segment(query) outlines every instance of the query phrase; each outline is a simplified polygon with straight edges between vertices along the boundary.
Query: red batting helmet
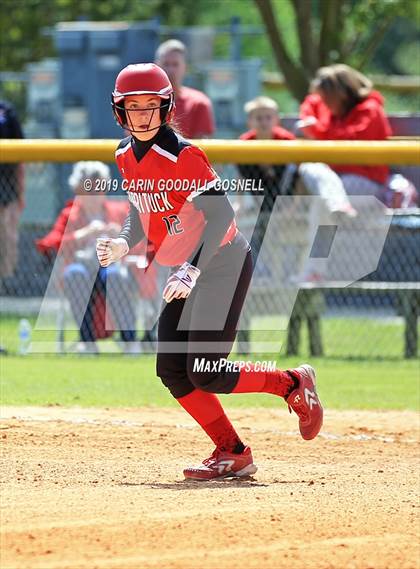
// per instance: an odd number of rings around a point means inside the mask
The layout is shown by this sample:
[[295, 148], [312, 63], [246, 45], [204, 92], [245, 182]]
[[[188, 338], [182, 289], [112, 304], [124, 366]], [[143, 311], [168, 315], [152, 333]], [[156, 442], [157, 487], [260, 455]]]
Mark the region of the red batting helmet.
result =
[[129, 95], [153, 94], [167, 101], [167, 104], [161, 104], [159, 108], [161, 111], [161, 117], [165, 122], [169, 122], [172, 116], [175, 107], [173, 87], [165, 71], [160, 67], [153, 63], [142, 63], [138, 64], [130, 64], [120, 71], [116, 79], [115, 86], [112, 96], [112, 106], [115, 118], [120, 126], [127, 129], [132, 130], [128, 124], [124, 104], [124, 98]]

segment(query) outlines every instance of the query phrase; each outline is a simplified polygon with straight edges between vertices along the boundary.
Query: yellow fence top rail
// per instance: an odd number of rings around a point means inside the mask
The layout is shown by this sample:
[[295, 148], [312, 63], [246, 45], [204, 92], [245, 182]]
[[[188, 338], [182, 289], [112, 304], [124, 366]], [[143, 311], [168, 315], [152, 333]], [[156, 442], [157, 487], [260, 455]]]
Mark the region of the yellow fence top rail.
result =
[[[323, 162], [333, 164], [383, 164], [420, 165], [420, 141], [310, 141], [304, 140], [286, 141], [197, 140], [193, 142], [203, 149], [211, 161], [220, 163], [255, 164], [262, 163], [273, 164], [309, 162]], [[4, 138], [0, 143], [0, 162], [73, 162], [83, 160], [99, 160], [107, 162], [114, 162], [114, 153], [119, 141], [111, 140], [80, 140], [58, 139], [54, 140], [38, 139], [13, 140]]]

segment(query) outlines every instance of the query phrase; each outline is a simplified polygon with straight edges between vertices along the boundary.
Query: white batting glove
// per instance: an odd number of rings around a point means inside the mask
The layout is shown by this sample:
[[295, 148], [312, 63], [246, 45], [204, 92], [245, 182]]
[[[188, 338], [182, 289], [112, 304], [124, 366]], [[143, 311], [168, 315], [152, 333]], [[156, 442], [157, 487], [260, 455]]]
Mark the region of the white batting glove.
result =
[[163, 298], [168, 303], [175, 299], [187, 298], [190, 294], [196, 283], [201, 271], [197, 268], [187, 262], [185, 262], [178, 270], [169, 277], [163, 292]]
[[129, 248], [128, 244], [125, 239], [121, 238], [111, 239], [113, 238], [98, 238], [96, 241], [96, 251], [99, 262], [102, 267], [107, 267], [112, 263], [117, 261], [129, 252]]

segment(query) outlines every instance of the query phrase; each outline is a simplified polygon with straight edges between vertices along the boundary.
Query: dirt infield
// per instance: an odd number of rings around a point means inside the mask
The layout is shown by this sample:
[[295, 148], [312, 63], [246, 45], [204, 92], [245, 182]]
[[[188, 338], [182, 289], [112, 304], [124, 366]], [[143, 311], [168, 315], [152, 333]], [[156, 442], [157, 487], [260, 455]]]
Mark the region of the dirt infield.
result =
[[1, 569], [116, 569], [210, 569], [234, 569], [419, 568], [419, 416], [411, 412], [327, 412], [323, 434], [316, 441], [306, 442], [297, 437], [296, 420], [284, 410], [237, 410], [230, 412], [244, 439], [251, 444], [259, 470], [253, 479], [203, 483], [182, 481], [182, 467], [203, 459], [212, 449], [203, 434], [180, 409], [104, 410], [49, 408], [3, 408], [0, 434], [2, 438], [1, 493]]

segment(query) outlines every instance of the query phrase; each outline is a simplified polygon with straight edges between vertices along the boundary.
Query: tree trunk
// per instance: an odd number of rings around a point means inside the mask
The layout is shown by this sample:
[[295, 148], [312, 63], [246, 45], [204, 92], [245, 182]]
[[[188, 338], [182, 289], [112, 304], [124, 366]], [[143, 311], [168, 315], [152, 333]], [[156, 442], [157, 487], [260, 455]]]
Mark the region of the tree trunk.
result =
[[299, 100], [303, 100], [307, 92], [309, 84], [308, 80], [302, 68], [294, 63], [288, 53], [281, 34], [278, 28], [272, 6], [271, 0], [254, 0], [259, 10], [272, 46], [277, 64], [284, 76], [286, 82], [293, 96]]
[[323, 66], [340, 60], [342, 49], [342, 39], [343, 29], [342, 31], [343, 0], [321, 0], [320, 6], [321, 8], [321, 27], [319, 45], [319, 64]]
[[312, 3], [307, 0], [292, 0], [293, 6], [295, 11], [297, 24], [297, 30], [299, 38], [301, 61], [306, 73], [309, 78], [312, 78], [318, 67], [318, 51], [314, 41], [312, 26]]

